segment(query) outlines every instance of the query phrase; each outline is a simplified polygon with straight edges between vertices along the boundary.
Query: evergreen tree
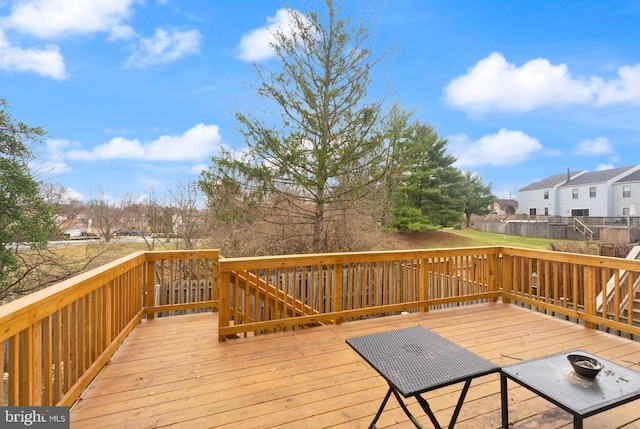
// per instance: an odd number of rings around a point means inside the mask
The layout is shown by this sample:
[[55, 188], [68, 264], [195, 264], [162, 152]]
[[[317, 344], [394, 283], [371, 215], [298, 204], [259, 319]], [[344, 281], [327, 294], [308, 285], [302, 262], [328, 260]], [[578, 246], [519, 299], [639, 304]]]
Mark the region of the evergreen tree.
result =
[[463, 172], [463, 177], [462, 186], [464, 198], [464, 212], [466, 220], [466, 226], [470, 226], [470, 219], [472, 214], [481, 215], [489, 214], [489, 205], [494, 202], [495, 198], [492, 193], [491, 184], [485, 186], [482, 181], [482, 177], [470, 170]]
[[247, 148], [239, 153], [228, 151], [212, 158], [212, 166], [201, 175], [200, 185], [219, 218], [231, 221], [241, 218], [271, 222], [284, 229], [295, 230], [309, 241], [308, 249], [315, 252], [327, 251], [326, 225], [331, 215], [366, 196], [370, 185], [380, 180], [386, 172], [379, 167], [386, 162], [387, 150], [384, 140], [385, 115], [382, 101], [367, 101], [367, 91], [371, 81], [370, 72], [383, 56], [374, 56], [368, 31], [362, 25], [352, 26], [350, 18], [342, 18], [331, 0], [326, 0], [326, 14], [311, 12], [305, 15], [290, 11], [291, 28], [276, 31], [273, 47], [279, 61], [278, 69], [256, 66], [260, 80], [258, 95], [276, 104], [275, 117], [253, 112], [235, 114]]
[[464, 207], [464, 200], [461, 187], [462, 175], [453, 165], [456, 160], [454, 156], [446, 154], [448, 141], [440, 137], [432, 126], [416, 122], [410, 129], [408, 135], [394, 146], [392, 158], [397, 161], [397, 166], [403, 173], [397, 185], [394, 214], [392, 226], [400, 231], [433, 230], [461, 221]]

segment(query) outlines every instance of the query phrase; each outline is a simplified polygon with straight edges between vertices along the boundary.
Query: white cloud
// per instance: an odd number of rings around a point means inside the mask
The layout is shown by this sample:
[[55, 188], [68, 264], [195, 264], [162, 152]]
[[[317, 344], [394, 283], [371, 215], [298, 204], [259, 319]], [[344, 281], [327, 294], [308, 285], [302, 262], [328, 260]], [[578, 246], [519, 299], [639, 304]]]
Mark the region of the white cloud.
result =
[[618, 74], [619, 78], [610, 82], [604, 83], [598, 94], [597, 101], [597, 105], [607, 105], [625, 103], [635, 104], [640, 105], [640, 63], [633, 66], [624, 66], [618, 70]]
[[156, 29], [154, 36], [150, 38], [140, 40], [140, 45], [130, 57], [126, 60], [125, 67], [138, 68], [144, 68], [155, 65], [170, 63], [186, 55], [199, 53], [201, 34], [196, 30], [180, 31], [176, 29], [172, 29], [168, 31], [164, 29]]
[[117, 137], [104, 144], [97, 146], [90, 151], [84, 150], [72, 150], [66, 153], [66, 158], [74, 160], [109, 160], [120, 159], [150, 161], [180, 162], [185, 161], [199, 161], [204, 159], [219, 148], [222, 140], [217, 125], [210, 125], [198, 124], [179, 136], [164, 135], [151, 142], [143, 143], [136, 139], [130, 140], [123, 137]]
[[572, 152], [574, 155], [591, 156], [598, 156], [610, 154], [614, 153], [614, 149], [608, 139], [604, 137], [599, 137], [592, 140], [584, 140], [580, 142], [573, 148]]
[[50, 175], [56, 175], [71, 172], [72, 170], [70, 166], [63, 161], [59, 160], [50, 160], [41, 162], [38, 166], [38, 171], [43, 174]]
[[609, 170], [615, 168], [613, 164], [609, 163], [607, 164], [601, 164], [597, 165], [596, 170], [597, 171]]
[[128, 40], [133, 38], [137, 36], [137, 35], [134, 29], [128, 25], [119, 25], [111, 28], [109, 34], [108, 40], [111, 41]]
[[0, 69], [6, 72], [32, 72], [44, 77], [48, 77], [59, 80], [67, 79], [64, 60], [57, 45], [47, 45], [43, 49], [31, 48], [27, 49], [11, 46], [7, 41], [2, 31], [0, 29]]
[[290, 9], [279, 9], [274, 17], [268, 17], [266, 26], [255, 29], [242, 36], [239, 46], [240, 53], [237, 58], [246, 61], [258, 61], [267, 59], [276, 55], [271, 45], [275, 42], [274, 34], [278, 32], [290, 33], [292, 28], [291, 24], [294, 18], [293, 15], [295, 14], [306, 23], [306, 18], [298, 12]]
[[476, 141], [469, 140], [469, 137], [463, 134], [449, 137], [449, 149], [457, 159], [455, 165], [458, 167], [470, 167], [484, 165], [513, 165], [521, 163], [528, 159], [533, 153], [542, 149], [542, 147], [538, 140], [520, 131], [501, 129], [498, 133], [484, 136]]
[[199, 175], [201, 172], [205, 171], [209, 168], [209, 164], [203, 163], [197, 163], [199, 164], [194, 165], [189, 169], [189, 173], [193, 175]]
[[67, 201], [67, 202], [74, 201], [82, 201], [84, 197], [83, 198], [83, 194], [71, 188], [65, 188], [65, 193], [63, 197], [63, 199]]
[[71, 167], [64, 161], [64, 151], [72, 147], [76, 146], [76, 144], [68, 140], [62, 139], [50, 139], [45, 142], [45, 145], [38, 147], [42, 150], [37, 155], [37, 157], [33, 164], [33, 169], [39, 175], [54, 176], [72, 171]]
[[8, 41], [5, 35], [9, 31], [49, 41], [68, 38], [79, 35], [92, 35], [97, 32], [109, 33], [108, 40], [122, 40], [135, 36], [133, 29], [124, 23], [132, 14], [132, 6], [141, 0], [22, 0], [14, 4], [9, 15], [0, 19], [0, 70], [7, 72], [33, 72], [45, 77], [61, 80], [68, 78], [62, 54], [58, 45], [48, 44], [44, 47], [24, 47]]
[[510, 63], [499, 53], [492, 53], [469, 69], [467, 73], [452, 80], [444, 89], [443, 97], [446, 103], [453, 107], [472, 113], [484, 113], [493, 111], [512, 112], [526, 112], [541, 108], [561, 108], [573, 105], [607, 106], [617, 104], [627, 104], [640, 105], [640, 64], [620, 67], [616, 78], [608, 80], [600, 76], [576, 77], [571, 74], [566, 64], [552, 65], [548, 59], [540, 58], [531, 60], [520, 66]]
[[56, 154], [62, 153], [66, 148], [77, 146], [77, 144], [70, 141], [66, 139], [50, 139], [46, 141], [46, 149], [49, 153]]
[[15, 29], [16, 31], [43, 39], [55, 39], [64, 38], [75, 35], [90, 35], [97, 32], [116, 33], [122, 34], [124, 21], [128, 20], [132, 12], [132, 7], [139, 0], [23, 0], [15, 4], [10, 15], [0, 22], [1, 27]]
[[553, 65], [546, 59], [541, 58], [532, 60], [519, 67], [507, 61], [501, 53], [493, 53], [472, 67], [465, 75], [453, 79], [444, 89], [444, 98], [449, 105], [471, 112], [500, 111], [526, 112], [541, 107], [560, 107], [572, 104], [583, 104], [592, 102], [594, 91], [600, 81], [594, 78], [588, 80], [572, 77], [565, 64]]

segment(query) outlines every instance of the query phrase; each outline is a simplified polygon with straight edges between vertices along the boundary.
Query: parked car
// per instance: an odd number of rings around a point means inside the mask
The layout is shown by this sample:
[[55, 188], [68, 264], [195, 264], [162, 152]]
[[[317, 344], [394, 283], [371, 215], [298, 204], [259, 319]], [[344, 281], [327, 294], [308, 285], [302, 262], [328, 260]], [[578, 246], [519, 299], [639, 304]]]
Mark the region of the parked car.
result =
[[137, 231], [133, 230], [123, 230], [116, 232], [115, 236], [137, 236], [141, 234]]

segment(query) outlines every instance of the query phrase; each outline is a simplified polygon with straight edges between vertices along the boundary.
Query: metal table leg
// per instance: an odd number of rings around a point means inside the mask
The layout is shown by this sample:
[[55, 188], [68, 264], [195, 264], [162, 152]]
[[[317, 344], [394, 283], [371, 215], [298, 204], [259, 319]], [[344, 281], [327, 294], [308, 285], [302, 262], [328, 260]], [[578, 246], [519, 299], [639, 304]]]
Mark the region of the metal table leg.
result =
[[500, 374], [501, 390], [501, 404], [502, 424], [503, 429], [507, 429], [509, 425], [508, 418], [508, 408], [507, 377], [502, 373]]
[[384, 399], [375, 416], [373, 420], [369, 426], [369, 429], [374, 429], [376, 428], [375, 424], [379, 418], [382, 413], [383, 410], [387, 403], [390, 396], [393, 391], [394, 390], [390, 387]]

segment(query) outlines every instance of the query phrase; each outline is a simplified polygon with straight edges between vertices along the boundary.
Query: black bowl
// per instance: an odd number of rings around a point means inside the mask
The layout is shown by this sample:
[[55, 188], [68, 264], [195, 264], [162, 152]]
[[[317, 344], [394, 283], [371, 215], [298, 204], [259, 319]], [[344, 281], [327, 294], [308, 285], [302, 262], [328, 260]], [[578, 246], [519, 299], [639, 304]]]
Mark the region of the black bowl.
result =
[[567, 356], [567, 357], [576, 373], [584, 378], [593, 379], [597, 376], [604, 366], [600, 361], [591, 357], [583, 355], [577, 354], [571, 354]]

